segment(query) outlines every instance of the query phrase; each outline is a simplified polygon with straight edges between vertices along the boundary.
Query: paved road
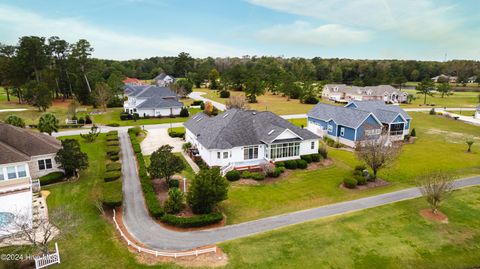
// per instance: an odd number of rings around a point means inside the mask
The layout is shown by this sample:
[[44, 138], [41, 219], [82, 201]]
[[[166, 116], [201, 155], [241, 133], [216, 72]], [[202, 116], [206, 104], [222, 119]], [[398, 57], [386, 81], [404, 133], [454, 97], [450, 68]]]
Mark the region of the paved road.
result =
[[[138, 176], [136, 164], [128, 135], [124, 132], [120, 132], [120, 142], [122, 150], [122, 164], [124, 200], [124, 224], [130, 234], [139, 241], [153, 249], [164, 250], [186, 250], [248, 236], [295, 224], [348, 212], [370, 208], [400, 201], [419, 197], [420, 193], [417, 188], [413, 188], [379, 195], [320, 207], [291, 213], [257, 220], [203, 231], [179, 232], [168, 230], [154, 222], [149, 215], [146, 208]], [[456, 182], [456, 188], [480, 185], [480, 177], [461, 179]]]
[[203, 95], [206, 93], [202, 92], [195, 92], [195, 91], [191, 93], [187, 96], [195, 100], [200, 100], [206, 102], [211, 102], [217, 109], [222, 111], [226, 110], [226, 106], [223, 104], [209, 99], [202, 96]]

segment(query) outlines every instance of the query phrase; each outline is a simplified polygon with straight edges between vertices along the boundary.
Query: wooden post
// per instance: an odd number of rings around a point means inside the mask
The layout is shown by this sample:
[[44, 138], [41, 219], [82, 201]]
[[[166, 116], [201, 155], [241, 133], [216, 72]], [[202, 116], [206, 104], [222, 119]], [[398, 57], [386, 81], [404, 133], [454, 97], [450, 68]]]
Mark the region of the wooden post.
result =
[[57, 259], [59, 264], [60, 264], [60, 256], [58, 248], [58, 244], [56, 243], [55, 242], [55, 247]]

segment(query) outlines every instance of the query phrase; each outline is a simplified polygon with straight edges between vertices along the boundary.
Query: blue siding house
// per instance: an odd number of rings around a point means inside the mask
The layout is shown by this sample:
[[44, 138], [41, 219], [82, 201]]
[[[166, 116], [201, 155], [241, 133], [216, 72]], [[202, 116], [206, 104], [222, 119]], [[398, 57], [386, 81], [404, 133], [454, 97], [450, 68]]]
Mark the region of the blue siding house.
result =
[[409, 133], [411, 118], [405, 111], [398, 106], [387, 105], [382, 101], [354, 101], [349, 103], [344, 107], [336, 106], [327, 104], [319, 103], [307, 114], [308, 119], [307, 128], [314, 133], [321, 136], [327, 136], [341, 143], [354, 148], [358, 141], [378, 138], [382, 134], [388, 134], [392, 141], [404, 139], [404, 136]]

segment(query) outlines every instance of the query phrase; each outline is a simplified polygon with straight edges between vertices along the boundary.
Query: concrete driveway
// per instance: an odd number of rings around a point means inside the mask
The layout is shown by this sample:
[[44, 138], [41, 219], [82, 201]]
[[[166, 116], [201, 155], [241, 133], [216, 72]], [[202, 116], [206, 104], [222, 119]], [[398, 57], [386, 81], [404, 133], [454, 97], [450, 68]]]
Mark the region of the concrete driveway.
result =
[[182, 152], [182, 144], [185, 142], [179, 138], [173, 138], [168, 135], [168, 128], [160, 128], [158, 129], [152, 129], [148, 130], [147, 136], [140, 144], [142, 151], [143, 155], [150, 155], [156, 150], [163, 145], [167, 144], [173, 147], [172, 152]]

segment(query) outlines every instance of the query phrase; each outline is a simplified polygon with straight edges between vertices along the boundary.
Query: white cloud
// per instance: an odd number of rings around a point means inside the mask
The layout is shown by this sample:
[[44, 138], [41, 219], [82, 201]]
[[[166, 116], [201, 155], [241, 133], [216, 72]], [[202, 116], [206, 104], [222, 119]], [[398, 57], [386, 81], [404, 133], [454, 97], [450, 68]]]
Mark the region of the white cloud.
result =
[[48, 37], [56, 35], [70, 42], [74, 42], [82, 38], [89, 40], [92, 45], [95, 48], [94, 57], [113, 59], [122, 59], [145, 58], [157, 55], [161, 56], [166, 55], [175, 55], [182, 51], [188, 52], [195, 57], [218, 56], [239, 56], [252, 53], [220, 44], [205, 41], [181, 36], [164, 36], [161, 38], [151, 38], [123, 32], [121, 33], [110, 30], [97, 27], [73, 18], [52, 18], [41, 16], [35, 13], [6, 5], [0, 5], [0, 31], [3, 37], [1, 42], [16, 43], [19, 36], [28, 35], [36, 35]]
[[367, 31], [362, 31], [336, 24], [328, 24], [317, 27], [313, 27], [310, 23], [298, 21], [290, 25], [278, 25], [268, 28], [260, 30], [257, 35], [258, 39], [269, 41], [278, 41], [299, 44], [313, 45], [325, 47], [335, 47], [360, 43], [368, 41], [371, 37], [371, 33]]
[[457, 28], [461, 25], [462, 21], [461, 16], [455, 16], [454, 11], [455, 6], [451, 5], [443, 5], [435, 3], [431, 0], [357, 0], [353, 1], [349, 0], [246, 0], [250, 3], [283, 12], [320, 19], [331, 24], [338, 24], [351, 27], [360, 27], [380, 31], [394, 31], [403, 36], [424, 41], [433, 40], [438, 40], [440, 37], [439, 33], [454, 33]]

